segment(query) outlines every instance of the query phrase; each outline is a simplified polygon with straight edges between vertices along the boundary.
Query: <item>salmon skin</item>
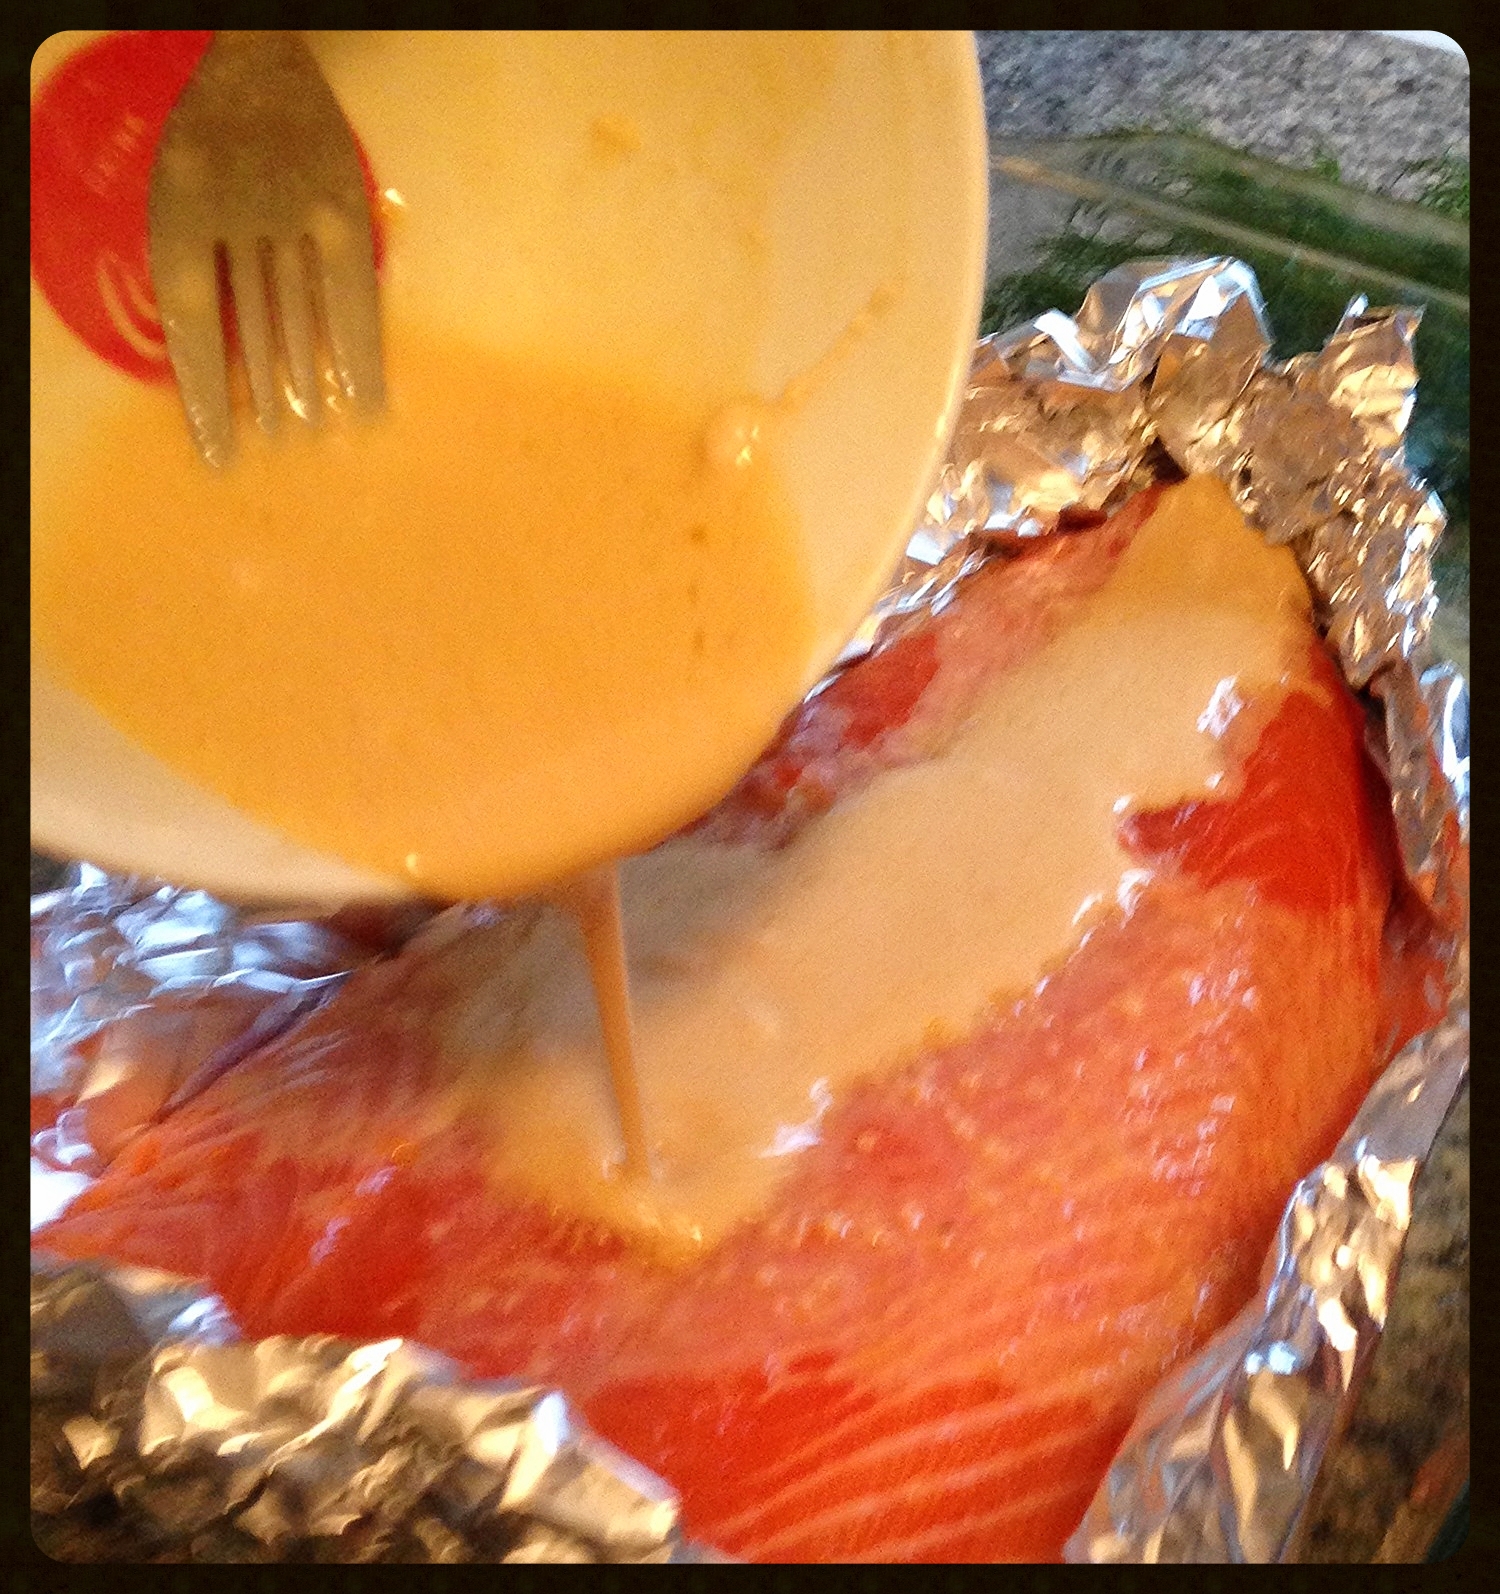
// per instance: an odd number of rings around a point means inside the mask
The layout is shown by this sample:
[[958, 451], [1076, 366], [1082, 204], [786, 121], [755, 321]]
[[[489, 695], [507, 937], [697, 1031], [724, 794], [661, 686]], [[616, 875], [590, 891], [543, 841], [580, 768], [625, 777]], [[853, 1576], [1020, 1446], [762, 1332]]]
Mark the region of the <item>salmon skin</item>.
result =
[[[488, 1376], [519, 1374], [563, 1387], [599, 1431], [678, 1488], [686, 1532], [734, 1556], [765, 1561], [1032, 1561], [1058, 1558], [1144, 1395], [1247, 1301], [1290, 1186], [1331, 1148], [1395, 1041], [1425, 1018], [1415, 957], [1392, 931], [1396, 868], [1388, 799], [1364, 753], [1362, 714], [1310, 631], [1301, 667], [1240, 758], [1233, 796], [1127, 817], [1121, 837], [1154, 875], [1130, 908], [1102, 921], [1037, 989], [962, 1038], [932, 1045], [896, 1073], [861, 1083], [836, 1104], [763, 1213], [686, 1266], [666, 1266], [612, 1232], [494, 1192], [472, 1127], [432, 1112], [444, 1082], [442, 952], [413, 947], [358, 971], [329, 1003], [130, 1136], [111, 1124], [113, 1160], [36, 1243], [68, 1257], [106, 1257], [205, 1277], [251, 1334], [409, 1335]], [[988, 677], [1039, 648], [1105, 579], [1155, 501], [1146, 493], [1110, 520], [979, 571], [944, 612], [853, 667], [793, 716], [756, 768], [699, 828], [719, 840], [778, 846], [884, 768], [926, 756]]]

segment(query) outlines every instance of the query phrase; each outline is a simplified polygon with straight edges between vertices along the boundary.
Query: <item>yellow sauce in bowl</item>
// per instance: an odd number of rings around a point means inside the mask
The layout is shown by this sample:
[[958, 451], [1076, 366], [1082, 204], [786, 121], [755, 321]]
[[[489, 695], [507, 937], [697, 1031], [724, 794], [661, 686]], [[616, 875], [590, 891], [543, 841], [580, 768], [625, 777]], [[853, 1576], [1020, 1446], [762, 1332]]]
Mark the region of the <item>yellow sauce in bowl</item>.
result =
[[520, 894], [601, 859], [648, 845], [722, 796], [764, 744], [812, 669], [812, 626], [798, 526], [765, 450], [742, 462], [711, 447], [712, 420], [660, 394], [584, 370], [557, 370], [406, 326], [388, 331], [389, 414], [369, 425], [335, 419], [312, 434], [291, 422], [269, 441], [245, 426], [234, 466], [214, 472], [191, 452], [174, 394], [145, 392], [84, 437], [75, 472], [33, 554], [33, 640], [59, 676], [147, 750], [241, 809], [306, 844], [443, 897]]
[[[658, 839], [723, 793], [848, 638], [900, 550], [962, 390], [983, 274], [985, 183], [982, 107], [972, 44], [965, 35], [419, 33], [311, 34], [308, 40], [366, 153], [386, 212], [381, 298], [392, 412], [367, 432], [338, 424], [309, 439], [289, 415], [272, 447], [241, 408], [239, 457], [218, 482], [191, 457], [174, 395], [127, 377], [85, 347], [32, 284], [33, 838], [44, 847], [239, 897], [297, 904], [426, 895], [517, 894]], [[50, 40], [32, 68], [35, 87], [87, 36]]]

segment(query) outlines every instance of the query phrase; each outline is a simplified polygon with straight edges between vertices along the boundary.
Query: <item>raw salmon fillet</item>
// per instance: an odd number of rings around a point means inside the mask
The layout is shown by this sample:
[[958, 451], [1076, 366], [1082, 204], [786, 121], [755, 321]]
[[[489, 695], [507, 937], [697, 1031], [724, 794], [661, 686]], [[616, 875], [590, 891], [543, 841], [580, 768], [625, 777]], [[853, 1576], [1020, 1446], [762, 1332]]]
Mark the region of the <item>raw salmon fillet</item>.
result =
[[[1020, 1561], [1058, 1558], [1144, 1394], [1246, 1301], [1291, 1184], [1329, 1150], [1397, 1038], [1422, 1017], [1417, 968], [1391, 935], [1395, 869], [1387, 802], [1363, 752], [1361, 714], [1310, 632], [1304, 664], [1286, 697], [1260, 716], [1231, 797], [1128, 818], [1123, 839], [1157, 873], [1129, 910], [1105, 921], [1033, 992], [960, 1041], [933, 1045], [896, 1074], [867, 1081], [834, 1106], [764, 1213], [684, 1268], [653, 1261], [613, 1234], [494, 1193], [473, 1131], [432, 1112], [445, 1076], [441, 1016], [464, 967], [461, 949], [422, 946], [357, 971], [332, 1002], [121, 1143], [112, 1163], [37, 1242], [64, 1256], [114, 1258], [205, 1276], [249, 1332], [411, 1335], [487, 1375], [523, 1374], [563, 1386], [598, 1430], [676, 1485], [688, 1533], [734, 1556], [769, 1561]], [[1108, 522], [983, 569], [940, 616], [850, 670], [796, 714], [754, 771], [699, 828], [723, 841], [782, 846], [844, 793], [934, 748], [986, 678], [1038, 648], [1101, 583], [1154, 501], [1146, 494]]]

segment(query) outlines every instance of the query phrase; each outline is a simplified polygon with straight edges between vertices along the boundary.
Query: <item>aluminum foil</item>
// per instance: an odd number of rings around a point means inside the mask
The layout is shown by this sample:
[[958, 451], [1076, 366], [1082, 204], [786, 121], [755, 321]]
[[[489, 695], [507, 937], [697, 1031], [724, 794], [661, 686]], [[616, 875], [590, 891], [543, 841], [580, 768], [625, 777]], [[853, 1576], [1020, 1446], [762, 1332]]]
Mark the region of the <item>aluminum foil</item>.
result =
[[[1272, 1561], [1291, 1558], [1326, 1445], [1347, 1416], [1385, 1320], [1421, 1164], [1468, 1065], [1468, 702], [1464, 680], [1427, 650], [1434, 603], [1429, 554], [1444, 525], [1441, 505], [1406, 470], [1401, 447], [1417, 381], [1412, 346], [1419, 312], [1352, 303], [1322, 351], [1273, 365], [1260, 291], [1248, 266], [1223, 259], [1136, 262], [1099, 279], [1073, 318], [1054, 311], [980, 343], [950, 453], [898, 571], [839, 663], [858, 657], [945, 603], [970, 571], [1085, 512], [1108, 509], [1163, 472], [1216, 473], [1270, 541], [1291, 545], [1308, 577], [1320, 620], [1351, 684], [1369, 693], [1372, 751], [1389, 775], [1404, 866], [1447, 962], [1447, 1014], [1390, 1064], [1332, 1157], [1300, 1183], [1289, 1204], [1255, 1301], [1145, 1405], [1067, 1551], [1075, 1561]], [[238, 1343], [221, 1306], [186, 1282], [128, 1270], [50, 1269], [42, 1258], [33, 1280], [33, 1498], [39, 1524], [109, 1523], [130, 1556], [162, 1559], [655, 1560], [714, 1558], [681, 1541], [670, 1490], [579, 1426], [555, 1392], [462, 1379], [444, 1358], [395, 1340], [362, 1346], [323, 1338]], [[206, 992], [259, 1004], [248, 1041], [204, 1036], [186, 1076], [148, 1082], [162, 1113], [325, 996], [369, 949], [325, 926], [243, 916], [202, 895], [84, 870], [73, 885], [33, 903], [33, 1090], [77, 1097], [33, 1157], [34, 1213], [63, 1198], [46, 1180], [84, 1180], [111, 1126], [110, 1093], [137, 1084], [89, 1043], [110, 1019]]]
[[1427, 1036], [1405, 1049], [1378, 1082], [1330, 1159], [1300, 1182], [1283, 1216], [1264, 1288], [1203, 1354], [1162, 1384], [1144, 1406], [1070, 1546], [1073, 1559], [1118, 1562], [1278, 1562], [1295, 1558], [1297, 1539], [1320, 1464], [1383, 1328], [1411, 1212], [1414, 1182], [1469, 1064], [1468, 1012], [1459, 1009]]
[[323, 1336], [239, 1342], [228, 1316], [213, 1298], [141, 1270], [41, 1267], [32, 1274], [32, 1495], [39, 1540], [56, 1554], [106, 1559], [201, 1559], [214, 1561], [663, 1562], [703, 1558], [679, 1539], [675, 1498], [665, 1484], [580, 1426], [561, 1395], [517, 1382], [468, 1380], [449, 1360], [399, 1339], [359, 1344]]
[[[32, 1227], [66, 1201], [114, 1150], [116, 1138], [147, 1116], [172, 1110], [228, 1067], [319, 1004], [370, 951], [324, 922], [236, 910], [203, 893], [111, 876], [86, 864], [75, 866], [71, 885], [32, 900], [31, 916], [31, 1087], [33, 1095], [63, 1098], [72, 1104], [32, 1139]], [[171, 1044], [152, 1045], [153, 1037], [169, 1035]], [[142, 1020], [133, 1034], [131, 1016]]]

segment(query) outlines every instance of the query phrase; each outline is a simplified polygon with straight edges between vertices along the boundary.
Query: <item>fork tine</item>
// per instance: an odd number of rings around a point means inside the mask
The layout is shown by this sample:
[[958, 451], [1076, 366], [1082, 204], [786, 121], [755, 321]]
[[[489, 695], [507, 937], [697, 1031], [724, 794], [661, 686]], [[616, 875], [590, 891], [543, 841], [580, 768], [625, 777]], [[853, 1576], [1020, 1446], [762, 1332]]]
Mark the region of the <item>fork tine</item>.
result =
[[311, 303], [311, 288], [298, 239], [272, 240], [271, 259], [277, 309], [288, 373], [288, 398], [293, 408], [304, 421], [314, 425], [322, 419], [315, 345], [315, 326]]
[[310, 424], [322, 421], [326, 363], [357, 410], [381, 408], [384, 390], [373, 238], [357, 142], [312, 52], [292, 33], [219, 31], [166, 120], [147, 191], [150, 266], [169, 351], [194, 441], [210, 463], [224, 464], [234, 453], [233, 421], [214, 250], [224, 246], [239, 330], [252, 401], [262, 430], [275, 430], [283, 400]]
[[152, 273], [165, 342], [194, 441], [205, 459], [212, 465], [225, 465], [234, 453], [233, 431], [215, 258], [210, 251], [172, 253], [169, 259], [160, 261], [162, 250], [153, 250]]
[[251, 236], [233, 241], [227, 248], [238, 335], [258, 422], [265, 433], [272, 434], [277, 429], [278, 409], [273, 354], [273, 332], [267, 308], [267, 286], [259, 240]]
[[313, 215], [310, 228], [321, 278], [321, 301], [333, 362], [341, 385], [354, 407], [367, 413], [384, 407], [385, 396], [378, 291], [371, 231], [367, 215], [352, 219], [324, 206]]

